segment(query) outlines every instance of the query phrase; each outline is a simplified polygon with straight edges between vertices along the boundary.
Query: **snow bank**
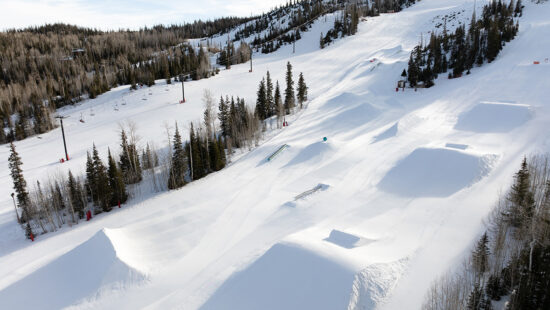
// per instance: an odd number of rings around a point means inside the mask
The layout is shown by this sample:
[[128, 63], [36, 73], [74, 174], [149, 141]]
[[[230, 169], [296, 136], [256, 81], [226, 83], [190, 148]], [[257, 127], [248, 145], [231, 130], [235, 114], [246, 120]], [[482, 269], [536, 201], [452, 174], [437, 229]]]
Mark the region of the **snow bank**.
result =
[[524, 124], [531, 119], [531, 112], [528, 105], [515, 104], [495, 102], [483, 102], [476, 105], [470, 110], [461, 114], [455, 126], [455, 129], [481, 133], [499, 133], [508, 132]]
[[257, 309], [270, 310], [312, 309], [321, 310], [345, 309], [349, 301], [350, 293], [356, 272], [346, 264], [294, 244], [286, 243], [277, 243], [254, 263], [244, 270], [235, 274], [222, 285], [200, 309], [226, 309], [253, 310]]
[[0, 292], [0, 299], [3, 309], [58, 309], [69, 306], [85, 298], [89, 298], [107, 291], [117, 290], [145, 279], [144, 274], [129, 266], [117, 256], [117, 252], [105, 229], [97, 232], [94, 236], [77, 247], [26, 277], [6, 288]]
[[460, 190], [473, 184], [488, 174], [496, 157], [495, 155], [478, 156], [452, 149], [442, 149], [418, 148], [395, 165], [384, 177], [377, 186], [384, 191], [407, 197], [447, 197]]

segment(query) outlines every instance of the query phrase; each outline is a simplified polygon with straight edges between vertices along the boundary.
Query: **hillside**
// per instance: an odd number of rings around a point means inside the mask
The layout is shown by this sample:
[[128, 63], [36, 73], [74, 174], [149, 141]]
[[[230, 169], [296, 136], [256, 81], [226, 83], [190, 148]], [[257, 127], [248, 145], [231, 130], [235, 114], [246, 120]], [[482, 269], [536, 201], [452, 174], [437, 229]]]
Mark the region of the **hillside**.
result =
[[[544, 61], [549, 58], [550, 4], [525, 1], [517, 38], [507, 44], [494, 62], [471, 70], [471, 74], [452, 80], [441, 74], [432, 88], [395, 92], [396, 83], [421, 35], [426, 39], [444, 15], [459, 15], [455, 22], [469, 23], [475, 0], [423, 0], [398, 13], [366, 18], [358, 24], [357, 34], [336, 40], [319, 50], [319, 37], [333, 27], [338, 11], [315, 20], [294, 47], [285, 44], [272, 54], [254, 53], [254, 71], [249, 73], [249, 64], [234, 65], [209, 79], [185, 82], [186, 102], [180, 105], [181, 85], [159, 80], [150, 88], [117, 87], [101, 95], [57, 111], [66, 118], [65, 129], [71, 161], [59, 163], [64, 154], [60, 128], [16, 143], [27, 181], [31, 186], [55, 174], [84, 173], [87, 152], [94, 143], [102, 156], [119, 147], [119, 125], [129, 121], [136, 124], [141, 148], [148, 141], [167, 154], [167, 128], [173, 133], [176, 121], [184, 137], [188, 137], [187, 123], [201, 121], [204, 109], [201, 99], [205, 88], [211, 90], [215, 98], [228, 95], [243, 97], [250, 106], [256, 101], [257, 84], [269, 69], [272, 78], [283, 84], [287, 60], [293, 64], [295, 78], [302, 71], [310, 88], [306, 107], [287, 119], [289, 126], [282, 129], [269, 126], [259, 146], [251, 150], [239, 150], [227, 168], [173, 191], [157, 193], [145, 185], [121, 208], [96, 216], [90, 221], [40, 236], [33, 242], [27, 241], [15, 218], [11, 196], [12, 182], [6, 167], [0, 177], [0, 301], [26, 310], [39, 302], [44, 309], [380, 309], [419, 309], [432, 281], [463, 257], [483, 229], [483, 221], [496, 201], [498, 192], [507, 187], [524, 154], [550, 150], [547, 129], [550, 116], [548, 97], [550, 64]], [[0, 166], [8, 167], [9, 148], [0, 148]], [[285, 143], [290, 146], [271, 162], [265, 159]], [[314, 188], [319, 190], [298, 200], [294, 197]], [[44, 291], [27, 298], [29, 292], [46, 287]], [[489, 1], [476, 1], [478, 7]]]

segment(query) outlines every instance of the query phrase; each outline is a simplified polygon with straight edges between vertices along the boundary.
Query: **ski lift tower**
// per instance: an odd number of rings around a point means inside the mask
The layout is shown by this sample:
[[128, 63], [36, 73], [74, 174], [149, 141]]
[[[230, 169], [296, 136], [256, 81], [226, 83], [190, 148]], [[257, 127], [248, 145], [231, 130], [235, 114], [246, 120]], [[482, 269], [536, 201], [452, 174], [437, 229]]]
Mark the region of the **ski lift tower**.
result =
[[184, 85], [184, 81], [186, 78], [187, 77], [183, 74], [180, 74], [179, 78], [182, 84], [182, 98], [181, 103], [185, 103], [186, 101], [185, 96]]
[[66, 141], [64, 132], [63, 119], [67, 118], [67, 116], [56, 116], [55, 118], [59, 119], [60, 121], [61, 128], [63, 140], [64, 147], [66, 160], [67, 160], [68, 162], [69, 158], [66, 145]]

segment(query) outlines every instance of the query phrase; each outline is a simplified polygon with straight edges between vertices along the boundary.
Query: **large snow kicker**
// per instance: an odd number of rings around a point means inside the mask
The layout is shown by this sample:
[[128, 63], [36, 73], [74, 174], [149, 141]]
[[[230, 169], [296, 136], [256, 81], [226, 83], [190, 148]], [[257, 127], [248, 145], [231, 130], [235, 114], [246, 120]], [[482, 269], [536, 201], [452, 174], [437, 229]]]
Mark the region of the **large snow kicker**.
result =
[[103, 229], [79, 246], [49, 263], [23, 279], [0, 291], [0, 309], [59, 309], [69, 306], [85, 299], [97, 297], [104, 293], [115, 291], [143, 281], [147, 278], [143, 273], [130, 266], [120, 258], [110, 237], [107, 229]]

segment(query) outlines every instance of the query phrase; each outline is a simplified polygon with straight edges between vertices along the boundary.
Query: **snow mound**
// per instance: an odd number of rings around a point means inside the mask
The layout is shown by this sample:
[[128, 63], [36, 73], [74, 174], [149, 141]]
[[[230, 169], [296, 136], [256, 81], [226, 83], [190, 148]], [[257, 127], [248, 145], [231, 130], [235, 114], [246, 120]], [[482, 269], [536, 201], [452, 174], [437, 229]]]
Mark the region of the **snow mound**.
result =
[[311, 309], [322, 310], [345, 309], [349, 302], [350, 292], [356, 272], [345, 264], [324, 255], [290, 243], [277, 243], [256, 261], [244, 270], [235, 274], [222, 285], [200, 309], [205, 309], [274, 310]]
[[478, 156], [451, 149], [433, 148], [419, 148], [397, 163], [383, 178], [378, 185], [379, 188], [387, 192], [406, 197], [446, 197], [478, 181], [489, 173], [496, 158], [496, 155], [490, 155]]
[[309, 145], [304, 148], [286, 165], [287, 167], [306, 163], [310, 163], [313, 165], [317, 164], [325, 158], [334, 153], [335, 151], [331, 144], [327, 142], [317, 142]]
[[103, 292], [119, 290], [131, 284], [145, 280], [145, 275], [128, 265], [118, 257], [117, 252], [105, 229], [98, 232], [91, 238], [80, 245], [24, 278], [1, 291], [0, 296], [3, 309], [60, 309], [76, 303], [86, 298], [90, 298], [99, 295]]
[[374, 137], [374, 141], [371, 143], [374, 143], [391, 138], [397, 135], [398, 131], [398, 123], [395, 123], [395, 124], [380, 134]]
[[373, 264], [364, 269], [356, 275], [353, 285], [349, 304], [347, 309], [351, 310], [374, 309], [387, 297], [388, 293], [392, 291], [400, 277], [404, 273], [409, 259], [403, 259], [398, 261], [389, 263], [381, 263]]
[[369, 103], [367, 99], [363, 96], [348, 92], [345, 92], [327, 101], [319, 110], [319, 115], [325, 115], [325, 118], [320, 119], [319, 128], [327, 129], [325, 128], [330, 128], [332, 134], [356, 129], [376, 118], [381, 113], [380, 110], [373, 105]]
[[476, 105], [470, 110], [465, 112], [460, 115], [454, 129], [482, 133], [497, 133], [508, 132], [524, 124], [531, 119], [532, 115], [528, 105], [515, 104], [495, 102], [483, 102]]
[[337, 245], [344, 248], [350, 249], [361, 246], [366, 245], [373, 242], [374, 240], [369, 239], [337, 230], [332, 230], [328, 238], [323, 240]]

